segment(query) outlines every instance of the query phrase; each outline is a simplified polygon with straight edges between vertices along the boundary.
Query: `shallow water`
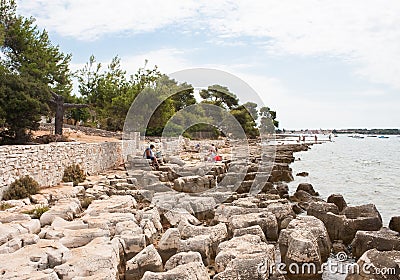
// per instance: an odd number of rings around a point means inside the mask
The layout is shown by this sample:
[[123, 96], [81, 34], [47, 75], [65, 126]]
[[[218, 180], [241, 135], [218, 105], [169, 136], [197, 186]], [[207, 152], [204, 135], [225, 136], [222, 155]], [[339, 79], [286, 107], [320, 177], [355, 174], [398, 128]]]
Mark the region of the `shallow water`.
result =
[[351, 138], [346, 135], [340, 135], [331, 139], [334, 141], [321, 144], [313, 145], [309, 151], [303, 152], [295, 153], [296, 161], [290, 165], [294, 175], [303, 171], [309, 172], [309, 177], [303, 177], [295, 176], [295, 180], [289, 184], [291, 194], [295, 191], [299, 183], [304, 182], [311, 183], [316, 191], [320, 192], [321, 197], [325, 199], [332, 193], [341, 193], [349, 205], [357, 205], [369, 203], [375, 204], [383, 218], [384, 226], [388, 226], [391, 216], [400, 215], [399, 203], [400, 199], [400, 136], [390, 136], [386, 139], [382, 139], [375, 137], [366, 137], [362, 139]]

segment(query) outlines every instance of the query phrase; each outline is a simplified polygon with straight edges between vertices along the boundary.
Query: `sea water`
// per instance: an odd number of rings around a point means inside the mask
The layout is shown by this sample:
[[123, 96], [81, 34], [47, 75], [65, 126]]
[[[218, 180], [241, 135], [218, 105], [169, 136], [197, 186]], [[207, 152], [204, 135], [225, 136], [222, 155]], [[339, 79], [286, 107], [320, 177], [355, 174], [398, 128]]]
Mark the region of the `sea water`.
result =
[[[321, 198], [326, 199], [330, 194], [339, 193], [343, 195], [348, 205], [358, 205], [370, 203], [375, 204], [383, 219], [384, 226], [388, 226], [391, 216], [400, 215], [400, 136], [391, 136], [384, 138], [361, 136], [365, 138], [354, 138], [349, 135], [340, 135], [337, 137], [333, 137], [331, 142], [313, 145], [309, 151], [295, 153], [295, 162], [291, 164], [293, 175], [304, 171], [309, 173], [308, 177], [295, 176], [295, 180], [289, 184], [291, 194], [295, 192], [299, 183], [311, 183], [320, 194]], [[339, 273], [326, 269], [323, 275], [323, 280], [344, 280], [346, 275], [345, 271]], [[320, 135], [317, 140], [328, 140], [327, 136]], [[353, 261], [349, 260], [338, 264], [345, 265], [349, 264]], [[330, 261], [337, 262], [333, 257]]]
[[[295, 176], [295, 181], [289, 183], [290, 192], [294, 193], [299, 183], [307, 182], [312, 184], [315, 190], [319, 192], [322, 198], [326, 199], [330, 194], [337, 193], [342, 194], [349, 205], [358, 205], [370, 203], [375, 204], [383, 219], [384, 226], [388, 226], [391, 217], [400, 214], [400, 136], [388, 136], [389, 138], [370, 137], [358, 138], [353, 138], [348, 135], [341, 135], [333, 137], [331, 142], [313, 145], [309, 151], [294, 154], [296, 161], [290, 165], [294, 175], [300, 172], [310, 172], [308, 177]], [[319, 139], [324, 139], [322, 135]]]

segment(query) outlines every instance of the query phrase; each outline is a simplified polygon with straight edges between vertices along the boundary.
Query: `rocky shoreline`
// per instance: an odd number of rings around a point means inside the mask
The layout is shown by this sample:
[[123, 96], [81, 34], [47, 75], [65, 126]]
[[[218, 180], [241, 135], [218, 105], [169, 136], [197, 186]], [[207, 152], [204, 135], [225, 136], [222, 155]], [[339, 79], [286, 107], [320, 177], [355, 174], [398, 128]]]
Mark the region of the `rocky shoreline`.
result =
[[[392, 217], [389, 228], [383, 228], [381, 215], [373, 204], [349, 206], [341, 194], [333, 194], [325, 201], [319, 198], [318, 192], [309, 184], [300, 184], [293, 195], [289, 195], [288, 182], [294, 180], [290, 164], [295, 160], [294, 153], [308, 150], [312, 144], [277, 145], [272, 165], [260, 170], [259, 163], [264, 159], [255, 152], [257, 146], [251, 145], [250, 158], [244, 159], [245, 171], [238, 159], [209, 164], [209, 169], [204, 170], [181, 160], [172, 158], [158, 171], [145, 170], [146, 163], [142, 159], [132, 158], [126, 163], [126, 170], [114, 170], [100, 176], [93, 176], [76, 186], [69, 182], [56, 187], [41, 190], [40, 194], [21, 200], [6, 202], [12, 207], [0, 212], [0, 279], [120, 279], [133, 280], [180, 279], [250, 280], [255, 279], [321, 279], [331, 267], [326, 266], [333, 261], [360, 267], [358, 273], [348, 273], [346, 280], [400, 279], [400, 217]], [[39, 207], [50, 207], [38, 218], [25, 214]], [[221, 143], [219, 149], [229, 149], [229, 143]], [[187, 152], [187, 157], [197, 157], [195, 153]], [[253, 192], [255, 184], [258, 192]]]

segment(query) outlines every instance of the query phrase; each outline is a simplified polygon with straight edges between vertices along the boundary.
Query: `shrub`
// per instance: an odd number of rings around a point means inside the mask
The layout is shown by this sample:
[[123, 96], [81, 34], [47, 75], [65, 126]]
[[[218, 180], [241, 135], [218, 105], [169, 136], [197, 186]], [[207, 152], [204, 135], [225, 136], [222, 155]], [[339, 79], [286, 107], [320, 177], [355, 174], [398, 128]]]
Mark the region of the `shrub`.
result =
[[86, 197], [82, 200], [81, 201], [81, 206], [83, 209], [87, 209], [90, 204], [92, 203], [93, 199], [94, 198]]
[[82, 170], [78, 164], [74, 164], [76, 165], [71, 165], [66, 168], [65, 168], [63, 177], [62, 181], [65, 182], [73, 182], [73, 183], [75, 186], [82, 182], [86, 179], [86, 176], [83, 170]]
[[13, 207], [14, 206], [8, 203], [3, 203], [5, 202], [1, 203], [0, 204], [0, 210], [3, 211], [5, 210]]
[[49, 207], [47, 206], [38, 206], [34, 209], [29, 211], [22, 212], [25, 214], [31, 215], [33, 219], [40, 219], [41, 215], [49, 210]]
[[39, 184], [32, 178], [27, 175], [13, 182], [8, 189], [4, 192], [3, 196], [3, 200], [7, 200], [20, 199], [28, 197], [31, 195], [36, 194], [39, 188]]

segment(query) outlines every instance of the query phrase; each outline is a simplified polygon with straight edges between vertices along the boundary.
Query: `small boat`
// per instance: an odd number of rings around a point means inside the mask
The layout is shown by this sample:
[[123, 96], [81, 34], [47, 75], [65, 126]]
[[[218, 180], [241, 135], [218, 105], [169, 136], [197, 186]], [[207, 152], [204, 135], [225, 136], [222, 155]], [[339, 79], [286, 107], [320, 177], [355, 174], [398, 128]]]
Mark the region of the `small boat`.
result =
[[365, 138], [362, 136], [356, 135], [352, 138], [363, 139]]
[[386, 139], [390, 137], [386, 136], [379, 136], [378, 138], [382, 139]]
[[379, 137], [376, 135], [369, 135], [366, 137]]

